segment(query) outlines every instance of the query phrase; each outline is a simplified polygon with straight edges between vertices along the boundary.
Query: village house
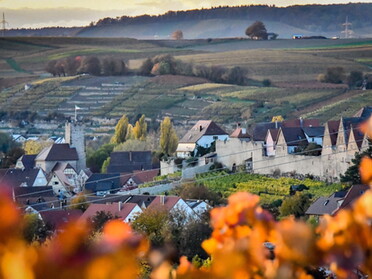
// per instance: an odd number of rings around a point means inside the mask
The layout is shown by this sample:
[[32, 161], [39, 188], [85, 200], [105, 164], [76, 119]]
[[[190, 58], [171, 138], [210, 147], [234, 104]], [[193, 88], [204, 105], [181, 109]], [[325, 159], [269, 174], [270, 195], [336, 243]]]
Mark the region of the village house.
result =
[[37, 156], [38, 155], [22, 155], [17, 161], [15, 167], [15, 168], [20, 169], [31, 169], [35, 168], [35, 160]]
[[206, 149], [211, 147], [212, 143], [213, 143], [217, 140], [221, 140], [223, 141], [228, 139], [229, 135], [221, 128], [217, 124], [210, 120], [200, 120], [189, 130], [179, 142], [176, 152], [177, 156], [181, 158], [186, 158], [197, 155], [198, 147], [201, 147]]
[[332, 194], [328, 197], [319, 197], [315, 202], [310, 205], [305, 214], [309, 216], [315, 217], [317, 219], [325, 215], [329, 215], [333, 216], [337, 214], [337, 212], [343, 209], [349, 208], [355, 200], [356, 200], [368, 190], [369, 190], [369, 185], [353, 185], [349, 190], [336, 192]]
[[47, 179], [45, 173], [40, 169], [35, 168], [19, 169], [14, 169], [10, 168], [12, 169], [7, 169], [0, 179], [1, 186], [7, 186], [12, 188], [17, 187], [39, 187], [47, 185]]
[[92, 196], [87, 197], [89, 203], [94, 204], [106, 204], [117, 203], [121, 202], [123, 204], [129, 203], [138, 205], [142, 210], [149, 208], [165, 208], [168, 212], [173, 213], [179, 213], [184, 214], [186, 218], [198, 218], [201, 212], [205, 209], [209, 209], [209, 205], [208, 205], [203, 201], [189, 201], [193, 206], [193, 208], [190, 207], [186, 201], [179, 197], [173, 196], [166, 196], [162, 195], [158, 196], [154, 195], [108, 195], [103, 198], [96, 197]]
[[52, 170], [49, 176], [48, 186], [54, 187], [53, 188], [55, 192], [62, 192], [66, 193], [66, 195], [70, 196], [69, 192], [70, 193], [75, 193], [78, 186], [78, 175], [74, 168], [68, 163], [62, 163], [58, 162]]
[[121, 177], [120, 173], [111, 173], [107, 174], [99, 173], [93, 173], [86, 181], [84, 186], [84, 190], [88, 192], [93, 193], [99, 196], [103, 196], [114, 193], [120, 190], [122, 186], [121, 181]]
[[126, 191], [138, 188], [138, 186], [145, 183], [154, 181], [154, 178], [159, 174], [159, 170], [158, 169], [154, 169], [152, 170], [140, 171], [136, 171], [132, 174], [122, 175], [121, 178], [121, 183], [122, 187], [121, 191]]
[[80, 220], [87, 221], [92, 221], [93, 217], [99, 212], [103, 211], [104, 212], [109, 213], [115, 218], [119, 218], [124, 222], [129, 223], [134, 220], [137, 216], [143, 212], [141, 208], [137, 204], [133, 203], [128, 203], [116, 202], [118, 203], [104, 204], [90, 204], [86, 211], [81, 215]]
[[56, 209], [52, 210], [49, 210], [41, 211], [38, 216], [43, 223], [54, 231], [56, 230], [58, 231], [62, 229], [66, 225], [71, 222], [76, 221], [81, 217], [83, 213], [81, 210], [73, 209]]
[[[354, 158], [356, 152], [360, 152], [368, 148], [368, 139], [360, 130], [360, 126], [370, 114], [372, 109], [368, 107], [359, 111], [355, 117], [347, 118], [342, 118], [337, 121], [328, 121], [322, 128], [319, 124], [319, 120], [309, 119], [311, 120], [303, 119], [272, 123], [260, 123], [253, 129], [252, 140], [247, 142], [241, 140], [237, 138], [231, 138], [228, 140], [216, 142], [216, 147], [217, 161], [221, 163], [226, 167], [232, 170], [240, 165], [245, 166], [246, 170], [252, 172], [261, 174], [286, 173], [315, 176], [323, 180], [336, 181], [340, 180], [340, 175], [344, 173], [351, 164], [351, 159]], [[313, 150], [320, 154], [317, 156], [309, 152], [303, 152], [309, 144], [312, 144], [317, 148]]]
[[60, 162], [66, 163], [72, 166], [76, 169], [78, 160], [79, 160], [77, 152], [75, 148], [71, 148], [69, 144], [54, 144], [44, 149], [39, 153], [35, 159], [35, 163], [36, 167], [41, 169], [48, 174], [52, 171], [55, 166]]
[[152, 162], [152, 156], [151, 151], [126, 151], [124, 152], [112, 152], [110, 156], [110, 163], [107, 169], [107, 173], [133, 173], [134, 171], [149, 170], [155, 167]]

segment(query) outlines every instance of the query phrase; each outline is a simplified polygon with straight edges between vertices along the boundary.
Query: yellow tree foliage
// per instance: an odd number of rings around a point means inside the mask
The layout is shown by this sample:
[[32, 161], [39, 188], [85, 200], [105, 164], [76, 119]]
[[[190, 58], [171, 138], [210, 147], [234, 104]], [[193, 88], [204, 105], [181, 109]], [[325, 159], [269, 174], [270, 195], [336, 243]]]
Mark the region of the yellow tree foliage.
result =
[[32, 155], [40, 153], [40, 151], [46, 147], [48, 147], [53, 144], [51, 143], [53, 142], [43, 141], [39, 141], [29, 140], [25, 142], [24, 141], [23, 147], [25, 154], [30, 155]]
[[133, 125], [132, 124], [128, 124], [127, 134], [126, 136], [126, 140], [129, 140], [134, 139]]
[[273, 116], [272, 119], [271, 123], [272, 122], [283, 122], [284, 120], [284, 118], [280, 115], [276, 116]]
[[140, 119], [137, 121], [136, 122], [134, 127], [133, 130], [134, 137], [135, 139], [144, 140], [146, 139], [147, 131], [147, 124], [145, 120], [145, 115], [142, 115]]
[[171, 120], [169, 117], [165, 117], [161, 124], [160, 129], [161, 133], [160, 138], [160, 144], [161, 150], [164, 154], [169, 155], [173, 154], [176, 151], [178, 143], [178, 138], [175, 130], [172, 125]]
[[78, 209], [84, 211], [89, 207], [89, 203], [88, 203], [86, 198], [85, 195], [81, 194], [77, 195], [71, 199], [69, 208], [72, 209]]
[[125, 142], [128, 128], [129, 123], [128, 119], [126, 115], [123, 115], [118, 122], [115, 128], [115, 132], [114, 135], [111, 139], [111, 143], [118, 144]]

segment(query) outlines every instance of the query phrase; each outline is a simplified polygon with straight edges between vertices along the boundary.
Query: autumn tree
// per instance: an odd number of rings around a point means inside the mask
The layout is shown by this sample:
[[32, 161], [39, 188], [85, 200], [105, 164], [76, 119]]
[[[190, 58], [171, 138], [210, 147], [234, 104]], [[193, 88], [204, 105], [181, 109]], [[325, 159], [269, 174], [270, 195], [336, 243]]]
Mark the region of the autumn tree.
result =
[[94, 231], [102, 231], [103, 228], [106, 223], [111, 220], [115, 218], [110, 212], [100, 211], [98, 211], [90, 220], [91, 223]]
[[186, 199], [207, 200], [208, 200], [211, 205], [216, 206], [222, 204], [224, 201], [221, 194], [219, 194], [211, 190], [207, 187], [201, 184], [201, 185], [197, 184], [194, 182], [185, 182], [187, 183], [182, 183], [181, 186], [176, 188], [175, 190], [178, 196], [185, 200]]
[[77, 74], [78, 69], [80, 66], [81, 61], [80, 57], [69, 57], [63, 60], [64, 66], [64, 71], [67, 75], [72, 76]]
[[84, 212], [89, 206], [89, 204], [87, 201], [86, 196], [82, 194], [78, 194], [70, 200], [69, 209], [76, 209], [80, 210]]
[[107, 173], [108, 166], [109, 166], [111, 161], [111, 157], [108, 157], [103, 163], [101, 169], [101, 173]]
[[271, 122], [283, 122], [284, 120], [283, 116], [279, 115], [275, 116], [273, 116]]
[[160, 131], [161, 131], [160, 140], [160, 144], [161, 150], [164, 154], [169, 155], [173, 154], [176, 151], [178, 143], [178, 138], [175, 130], [172, 125], [171, 120], [169, 117], [165, 117], [161, 124]]
[[178, 30], [174, 31], [171, 35], [171, 38], [175, 40], [182, 40], [183, 38], [183, 34], [182, 30]]
[[37, 154], [41, 152], [45, 147], [50, 147], [48, 146], [52, 145], [52, 142], [44, 141], [40, 141], [28, 140], [23, 144], [23, 148], [25, 152], [25, 154], [30, 155]]
[[55, 65], [56, 67], [57, 61], [55, 60], [51, 60], [50, 62], [49, 60], [45, 67], [45, 71], [53, 75], [53, 76], [57, 76], [58, 75]]
[[147, 58], [142, 64], [139, 70], [139, 73], [142, 75], [150, 75], [152, 70], [154, 66], [154, 64], [152, 60], [153, 59]]
[[166, 236], [169, 231], [169, 216], [168, 212], [166, 208], [162, 206], [156, 206], [148, 208], [142, 213], [135, 218], [131, 225], [133, 229], [139, 233], [145, 234], [151, 242], [154, 247], [159, 247], [165, 244], [166, 240]]
[[364, 72], [358, 71], [351, 71], [347, 78], [347, 82], [350, 87], [358, 87], [362, 86], [364, 78], [363, 73]]
[[36, 241], [42, 242], [46, 240], [46, 238], [50, 236], [51, 234], [51, 228], [43, 223], [43, 221], [35, 214], [25, 214], [23, 218], [25, 218], [23, 220], [24, 224], [22, 230], [22, 234], [25, 240], [29, 243]]
[[102, 71], [103, 75], [108, 76], [112, 76], [123, 75], [127, 73], [127, 68], [125, 64], [122, 60], [115, 59], [111, 57], [106, 57], [102, 59]]
[[138, 121], [137, 120], [133, 129], [134, 138], [137, 139], [141, 140], [145, 140], [146, 139], [147, 131], [147, 124], [145, 119], [145, 115], [142, 115]]
[[345, 71], [343, 67], [331, 67], [327, 68], [326, 74], [320, 76], [319, 79], [319, 80], [323, 82], [339, 84], [342, 83], [345, 79]]
[[259, 21], [256, 21], [246, 29], [246, 35], [250, 37], [252, 39], [258, 39], [267, 40], [268, 38], [267, 30], [263, 22]]
[[86, 57], [83, 57], [81, 64], [78, 70], [79, 73], [85, 73], [97, 76], [101, 74], [101, 67], [100, 62], [98, 58], [94, 56], [90, 56]]
[[179, 239], [179, 246], [178, 248], [179, 254], [185, 256], [190, 260], [196, 256], [200, 257], [200, 258], [204, 259], [208, 258], [208, 255], [202, 247], [201, 245], [203, 241], [207, 239], [211, 236], [212, 230], [209, 224], [210, 222], [209, 213], [205, 212], [199, 217], [201, 218], [196, 218], [191, 220], [185, 224], [183, 224]]
[[126, 140], [130, 140], [135, 138], [134, 137], [133, 128], [134, 128], [132, 124], [128, 124], [127, 132], [126, 136]]
[[286, 198], [279, 209], [281, 218], [282, 217], [293, 215], [297, 218], [303, 217], [308, 207], [310, 206], [311, 202], [309, 194], [299, 193], [301, 192], [296, 192], [296, 194], [292, 196]]
[[126, 115], [123, 115], [118, 122], [115, 128], [115, 132], [114, 135], [111, 140], [111, 143], [118, 144], [125, 142], [127, 134], [128, 127], [129, 121]]
[[226, 83], [233, 84], [242, 85], [246, 85], [247, 81], [246, 75], [246, 71], [240, 67], [234, 67], [229, 69], [228, 69], [226, 73], [224, 74], [223, 78]]

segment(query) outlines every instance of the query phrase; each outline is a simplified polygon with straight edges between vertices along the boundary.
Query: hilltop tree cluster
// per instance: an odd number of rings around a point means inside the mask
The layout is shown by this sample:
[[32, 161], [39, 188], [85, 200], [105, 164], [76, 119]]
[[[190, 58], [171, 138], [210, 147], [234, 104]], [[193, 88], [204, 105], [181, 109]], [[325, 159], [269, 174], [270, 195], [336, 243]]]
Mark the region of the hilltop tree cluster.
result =
[[239, 67], [227, 68], [219, 66], [215, 66], [195, 65], [181, 61], [176, 59], [171, 55], [167, 54], [168, 55], [160, 55], [156, 56], [151, 59], [149, 58], [144, 61], [140, 68], [140, 74], [145, 75], [179, 75], [192, 76], [204, 78], [217, 83], [222, 83], [242, 85], [246, 85], [247, 83], [246, 71]]
[[107, 76], [124, 75], [128, 72], [126, 64], [122, 60], [108, 57], [99, 58], [95, 56], [79, 56], [75, 57], [70, 57], [57, 60], [52, 60], [47, 63], [45, 70], [54, 76], [73, 76], [79, 74], [89, 74], [97, 76], [102, 75]]
[[254, 23], [246, 29], [246, 35], [250, 37], [252, 39], [257, 39], [266, 40], [268, 39], [268, 35], [267, 30], [264, 24], [260, 21], [257, 21]]

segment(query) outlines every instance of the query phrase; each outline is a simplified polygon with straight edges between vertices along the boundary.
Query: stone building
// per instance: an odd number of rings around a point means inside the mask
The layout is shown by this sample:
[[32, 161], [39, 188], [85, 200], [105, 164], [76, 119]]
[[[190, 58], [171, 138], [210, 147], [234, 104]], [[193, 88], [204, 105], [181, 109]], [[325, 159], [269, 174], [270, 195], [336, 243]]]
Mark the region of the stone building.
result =
[[[259, 136], [254, 141], [255, 135], [253, 134], [253, 141], [243, 141], [238, 138], [231, 138], [225, 141], [217, 141], [216, 145], [217, 161], [221, 163], [226, 167], [232, 170], [240, 165], [244, 165], [248, 171], [261, 174], [287, 173], [316, 176], [323, 180], [334, 181], [338, 181], [351, 164], [351, 160], [355, 157], [355, 152], [360, 152], [367, 149], [369, 144], [366, 135], [360, 132], [360, 126], [371, 113], [367, 113], [368, 108], [360, 112], [360, 116], [348, 118], [342, 118], [337, 121], [328, 121], [322, 128], [310, 129], [313, 126], [307, 125], [308, 128], [302, 127], [289, 127], [283, 124], [274, 126], [268, 125], [264, 128], [260, 127]], [[320, 156], [310, 156], [305, 153], [303, 148], [310, 143], [321, 144], [319, 148]], [[306, 119], [299, 122], [306, 123]], [[263, 136], [266, 130], [266, 137]], [[320, 131], [324, 131], [322, 136]]]

